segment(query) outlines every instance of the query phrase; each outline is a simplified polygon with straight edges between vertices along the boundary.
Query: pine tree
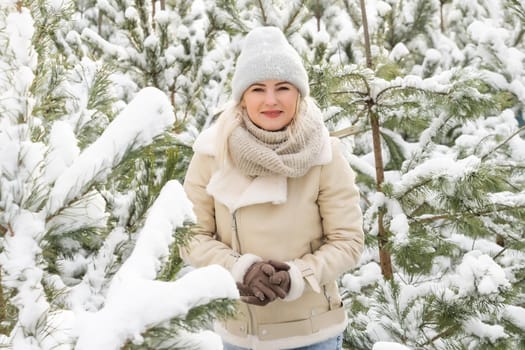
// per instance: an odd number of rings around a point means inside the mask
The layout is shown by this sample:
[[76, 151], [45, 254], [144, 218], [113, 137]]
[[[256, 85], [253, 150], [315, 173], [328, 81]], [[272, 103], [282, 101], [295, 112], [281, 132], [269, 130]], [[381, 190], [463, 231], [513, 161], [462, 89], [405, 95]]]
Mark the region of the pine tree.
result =
[[225, 48], [229, 47], [229, 35], [238, 31], [232, 4], [226, 1], [221, 2], [203, 1], [194, 2], [178, 1], [159, 2], [115, 1], [95, 3], [82, 11], [89, 14], [89, 21], [84, 28], [79, 28], [82, 37], [95, 51], [96, 56], [112, 63], [122, 74], [123, 79], [130, 79], [128, 88], [133, 90], [147, 86], [155, 86], [168, 94], [175, 109], [177, 121], [174, 129], [179, 132], [185, 130], [187, 121], [198, 122], [198, 128], [209, 125], [210, 117], [214, 112], [211, 108], [222, 103], [223, 85], [226, 77], [222, 76], [222, 71], [232, 64], [232, 60]]
[[[521, 86], [516, 79], [523, 81], [524, 67], [518, 62], [513, 81], [505, 80], [510, 75], [496, 59], [474, 66], [462, 61], [458, 69], [444, 53], [439, 60], [434, 43], [442, 50], [459, 50], [436, 29], [428, 26], [440, 22], [428, 20], [425, 30], [416, 35], [417, 23], [402, 24], [408, 18], [437, 18], [437, 7], [421, 7], [403, 2], [398, 2], [373, 15], [377, 28], [389, 28], [385, 37], [372, 32], [373, 69], [367, 69], [363, 53], [355, 54], [357, 65], [321, 68], [315, 85], [329, 115], [329, 126], [341, 137], [356, 135], [342, 141], [353, 149], [348, 155], [350, 163], [357, 172], [365, 208], [365, 229], [370, 247], [357, 271], [344, 277], [341, 284], [349, 290], [348, 306], [351, 320], [346, 339], [353, 347], [368, 349], [378, 340], [395, 341], [416, 348], [461, 348], [468, 346], [499, 349], [520, 348], [522, 328], [518, 315], [523, 312], [523, 239], [525, 210], [523, 206], [524, 174], [523, 140], [519, 138], [514, 109], [521, 104]], [[394, 279], [378, 278], [377, 240], [382, 224], [388, 235], [386, 246], [393, 258]], [[370, 114], [377, 116], [380, 125], [382, 154], [385, 182], [379, 182], [374, 167]], [[491, 55], [495, 58], [512, 59], [508, 46], [502, 45]], [[471, 38], [470, 43], [455, 59], [468, 58], [465, 52], [473, 52]], [[480, 52], [487, 49], [484, 42], [476, 48]], [[426, 40], [414, 40], [419, 35], [428, 35]], [[365, 46], [353, 45], [354, 50], [364, 50]], [[374, 187], [381, 183], [379, 193]]]
[[[183, 241], [186, 221], [193, 220], [189, 204], [179, 184], [172, 179], [178, 176], [179, 154], [168, 149], [169, 131], [175, 121], [172, 106], [164, 93], [153, 88], [130, 91], [129, 100], [121, 100], [110, 66], [87, 57], [77, 57], [78, 50], [62, 40], [67, 37], [72, 9], [38, 0], [26, 8], [20, 1], [0, 5], [1, 46], [0, 65], [4, 79], [0, 81], [0, 154], [0, 307], [0, 347], [43, 349], [90, 349], [95, 341], [104, 349], [147, 346], [163, 339], [167, 348], [195, 346], [199, 340], [193, 340], [186, 332], [206, 328], [210, 318], [229, 315], [233, 312], [231, 298], [237, 291], [225, 271], [213, 269], [208, 272], [223, 278], [211, 282], [205, 270], [192, 271], [180, 277], [181, 262], [175, 247]], [[179, 297], [167, 299], [162, 311], [142, 321], [135, 313], [146, 307], [152, 308], [166, 297], [166, 293]], [[131, 287], [145, 288], [149, 293], [135, 296], [133, 307], [122, 308], [120, 303], [129, 299]], [[137, 321], [132, 325], [106, 321], [127, 316]], [[210, 284], [200, 292], [193, 287], [203, 281]], [[75, 324], [81, 324], [80, 329], [72, 329]]]

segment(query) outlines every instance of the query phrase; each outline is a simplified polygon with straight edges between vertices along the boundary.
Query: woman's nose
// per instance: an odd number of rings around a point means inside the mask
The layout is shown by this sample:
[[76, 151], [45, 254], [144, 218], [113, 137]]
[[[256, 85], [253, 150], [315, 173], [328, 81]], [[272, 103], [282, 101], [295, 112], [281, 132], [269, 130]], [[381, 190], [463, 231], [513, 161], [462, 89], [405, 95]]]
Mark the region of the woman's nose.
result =
[[265, 103], [268, 105], [275, 105], [277, 102], [277, 100], [275, 92], [270, 90], [267, 90], [265, 94]]

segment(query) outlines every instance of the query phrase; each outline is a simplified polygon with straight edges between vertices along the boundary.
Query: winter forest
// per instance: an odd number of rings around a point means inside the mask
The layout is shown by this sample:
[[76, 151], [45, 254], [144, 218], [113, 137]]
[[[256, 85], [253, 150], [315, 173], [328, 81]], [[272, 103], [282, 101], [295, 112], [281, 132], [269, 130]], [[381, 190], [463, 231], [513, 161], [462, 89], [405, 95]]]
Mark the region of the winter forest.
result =
[[221, 341], [211, 328], [214, 319], [232, 317], [239, 294], [229, 272], [218, 266], [194, 269], [183, 264], [177, 248], [185, 243], [195, 216], [181, 186], [196, 136], [213, 122], [230, 95], [230, 78], [245, 33], [259, 25], [273, 25], [282, 29], [303, 58], [310, 75], [311, 90], [323, 112], [328, 130], [342, 141], [347, 160], [358, 176], [367, 246], [358, 266], [339, 279], [350, 324], [344, 334], [344, 349], [525, 349], [525, 0], [159, 0], [145, 1], [119, 0], [2, 0], [0, 7], [0, 349], [43, 350], [222, 349]]

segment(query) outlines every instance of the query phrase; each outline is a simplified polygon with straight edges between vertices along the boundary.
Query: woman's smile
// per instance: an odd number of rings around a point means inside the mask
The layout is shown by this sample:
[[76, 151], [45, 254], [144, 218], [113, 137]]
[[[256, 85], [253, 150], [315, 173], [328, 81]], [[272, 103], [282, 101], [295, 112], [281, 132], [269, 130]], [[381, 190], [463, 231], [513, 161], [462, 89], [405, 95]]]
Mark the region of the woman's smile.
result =
[[277, 118], [281, 115], [281, 111], [279, 110], [269, 110], [267, 111], [263, 111], [262, 114], [269, 118]]

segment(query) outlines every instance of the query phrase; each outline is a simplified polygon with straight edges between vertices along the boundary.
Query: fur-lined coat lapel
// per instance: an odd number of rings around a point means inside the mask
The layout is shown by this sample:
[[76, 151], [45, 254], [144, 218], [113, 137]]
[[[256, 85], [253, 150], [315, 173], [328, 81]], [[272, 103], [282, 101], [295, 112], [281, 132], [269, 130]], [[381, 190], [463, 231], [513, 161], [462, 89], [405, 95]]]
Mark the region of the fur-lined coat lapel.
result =
[[[251, 177], [244, 175], [235, 168], [228, 168], [226, 169], [219, 169], [213, 173], [207, 187], [207, 192], [211, 195], [218, 201], [224, 204], [232, 213], [239, 208], [250, 205], [264, 203], [282, 204], [287, 200], [287, 177], [278, 175]], [[214, 125], [203, 131], [196, 140], [193, 146], [194, 152], [200, 153], [211, 156], [216, 156], [216, 148], [217, 126]], [[324, 129], [323, 142], [322, 150], [317, 160], [313, 165], [321, 165], [328, 164], [332, 158], [332, 152], [330, 139], [328, 130]]]

